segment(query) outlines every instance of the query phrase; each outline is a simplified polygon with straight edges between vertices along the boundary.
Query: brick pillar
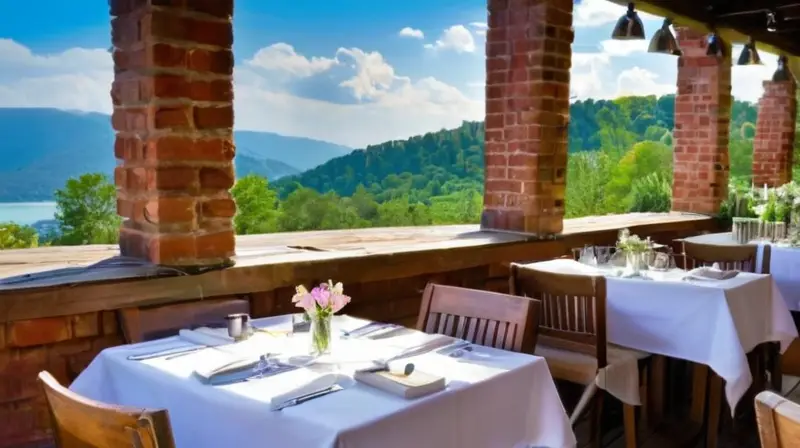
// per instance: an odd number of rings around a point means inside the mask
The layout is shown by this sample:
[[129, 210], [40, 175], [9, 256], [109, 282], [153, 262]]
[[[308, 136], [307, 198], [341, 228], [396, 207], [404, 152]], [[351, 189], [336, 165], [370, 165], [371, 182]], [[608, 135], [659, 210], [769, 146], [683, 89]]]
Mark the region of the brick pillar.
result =
[[731, 89], [731, 48], [726, 44], [725, 57], [706, 56], [707, 34], [683, 27], [676, 29], [678, 42], [684, 54], [678, 60], [677, 92], [675, 108], [674, 149], [674, 170], [672, 210], [713, 215], [718, 213], [722, 202], [726, 198], [729, 172], [729, 155], [728, 151], [730, 111], [732, 102]]
[[234, 253], [234, 236], [232, 222], [235, 206], [229, 193], [234, 181], [233, 107], [232, 0], [184, 0], [180, 1], [148, 0], [111, 0], [111, 7], [115, 70], [115, 77], [111, 94], [114, 107], [112, 123], [116, 133], [115, 155], [119, 163], [114, 175], [118, 191], [118, 213], [125, 219], [120, 234], [120, 253], [164, 265], [201, 268], [228, 265]]
[[795, 81], [763, 81], [764, 93], [759, 102], [759, 108], [754, 142], [753, 165], [753, 181], [756, 186], [767, 184], [771, 186], [780, 186], [791, 180], [795, 132], [795, 121], [797, 106]]
[[573, 0], [488, 0], [489, 24], [486, 47], [486, 88], [485, 189], [484, 208], [481, 225], [483, 229], [521, 232], [544, 236], [561, 233], [563, 226], [565, 183], [567, 159], [567, 131], [569, 119], [569, 90], [571, 58]]

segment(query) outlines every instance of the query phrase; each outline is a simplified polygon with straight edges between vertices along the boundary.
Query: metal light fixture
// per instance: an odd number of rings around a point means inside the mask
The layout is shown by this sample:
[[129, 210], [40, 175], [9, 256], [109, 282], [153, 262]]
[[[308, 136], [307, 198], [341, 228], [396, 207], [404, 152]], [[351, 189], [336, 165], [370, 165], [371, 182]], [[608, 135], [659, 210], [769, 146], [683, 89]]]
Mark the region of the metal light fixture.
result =
[[781, 22], [783, 22], [784, 18], [780, 11], [775, 10], [771, 11], [766, 11], [766, 27], [767, 31], [772, 32], [777, 32]]
[[653, 53], [659, 53], [680, 56], [682, 52], [678, 45], [677, 41], [670, 28], [672, 23], [671, 19], [666, 18], [663, 23], [660, 29], [655, 32], [649, 44], [648, 52]]
[[725, 44], [716, 32], [713, 32], [708, 35], [707, 40], [707, 49], [706, 53], [708, 56], [725, 57]]
[[751, 38], [749, 42], [745, 44], [738, 60], [737, 65], [762, 65], [760, 57], [757, 51], [755, 41]]
[[645, 36], [643, 24], [636, 11], [633, 2], [628, 4], [628, 10], [617, 22], [612, 32], [611, 38], [615, 40], [641, 40], [645, 39]]
[[794, 79], [789, 69], [788, 64], [788, 58], [785, 56], [780, 56], [778, 60], [778, 66], [774, 74], [773, 73], [772, 81], [776, 82], [789, 81]]

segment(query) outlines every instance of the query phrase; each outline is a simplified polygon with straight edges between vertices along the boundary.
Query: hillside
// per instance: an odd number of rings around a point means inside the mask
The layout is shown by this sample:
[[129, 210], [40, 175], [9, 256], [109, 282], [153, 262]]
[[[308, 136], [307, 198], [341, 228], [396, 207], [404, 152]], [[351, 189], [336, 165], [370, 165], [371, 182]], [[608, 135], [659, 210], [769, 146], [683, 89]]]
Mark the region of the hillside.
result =
[[379, 202], [396, 196], [414, 192], [412, 199], [424, 200], [429, 197], [449, 193], [466, 186], [482, 189], [483, 177], [483, 124], [478, 122], [464, 122], [460, 128], [430, 133], [400, 141], [392, 141], [354, 151], [347, 155], [332, 159], [322, 165], [298, 175], [283, 178], [273, 184], [283, 198], [301, 186], [310, 188], [320, 192], [334, 191], [341, 196], [351, 196], [360, 184], [366, 186]]
[[[484, 131], [482, 122], [465, 122], [460, 128], [430, 133], [400, 141], [393, 141], [368, 147], [331, 160], [311, 170], [271, 183], [283, 200], [301, 187], [309, 188], [321, 193], [333, 192], [342, 197], [352, 196], [361, 184], [379, 203], [405, 195], [412, 201], [430, 202], [432, 198], [466, 190], [483, 191], [483, 153]], [[575, 155], [602, 152], [617, 160], [638, 142], [660, 142], [670, 149], [674, 124], [674, 94], [660, 97], [652, 96], [623, 97], [613, 100], [593, 100], [577, 101], [571, 105], [569, 131], [569, 153]], [[749, 102], [734, 101], [731, 113], [731, 172], [733, 176], [748, 176], [751, 170], [753, 124], [756, 120], [757, 108]]]
[[[51, 109], [28, 109], [0, 108], [0, 132], [4, 137], [0, 142], [0, 202], [36, 201], [51, 200], [54, 189], [62, 188], [67, 178], [89, 172], [102, 172], [111, 176], [116, 162], [113, 155], [114, 138], [109, 116], [103, 114], [74, 112]], [[294, 174], [346, 152], [347, 148], [325, 142], [256, 132], [235, 132], [237, 147], [236, 168], [238, 177], [253, 173], [272, 179]], [[305, 162], [297, 167], [286, 160]]]

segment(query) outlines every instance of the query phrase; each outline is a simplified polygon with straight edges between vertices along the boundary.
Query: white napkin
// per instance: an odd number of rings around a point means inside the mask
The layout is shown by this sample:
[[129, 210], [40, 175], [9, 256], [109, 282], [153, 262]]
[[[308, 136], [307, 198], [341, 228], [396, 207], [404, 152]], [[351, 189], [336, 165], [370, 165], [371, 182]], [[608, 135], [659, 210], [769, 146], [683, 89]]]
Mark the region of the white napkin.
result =
[[342, 380], [342, 375], [332, 373], [320, 376], [308, 382], [293, 388], [286, 392], [273, 396], [270, 401], [270, 406], [272, 410], [275, 410], [286, 402], [295, 398], [315, 392], [337, 384]]
[[187, 329], [183, 329], [179, 331], [179, 338], [182, 340], [199, 345], [213, 347], [232, 343], [234, 342], [233, 338], [221, 334], [213, 329], [205, 327], [201, 327], [193, 330]]
[[724, 280], [736, 277], [739, 272], [734, 270], [726, 271], [713, 267], [699, 267], [701, 268], [696, 268], [688, 272], [686, 276], [688, 278], [711, 280]]

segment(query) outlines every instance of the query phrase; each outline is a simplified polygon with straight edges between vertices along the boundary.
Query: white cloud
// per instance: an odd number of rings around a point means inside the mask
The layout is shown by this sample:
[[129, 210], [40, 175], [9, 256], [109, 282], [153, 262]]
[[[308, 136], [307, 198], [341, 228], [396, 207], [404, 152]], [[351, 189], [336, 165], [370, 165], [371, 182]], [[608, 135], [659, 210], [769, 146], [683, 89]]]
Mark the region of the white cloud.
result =
[[464, 25], [454, 25], [444, 31], [439, 39], [433, 44], [426, 44], [425, 47], [429, 49], [442, 50], [452, 50], [458, 53], [473, 53], [476, 49], [475, 40], [470, 31]]
[[47, 107], [109, 113], [112, 107], [109, 93], [113, 74], [113, 61], [109, 52], [103, 49], [89, 49], [73, 48], [57, 54], [47, 55], [35, 55], [27, 48], [9, 39], [0, 39], [0, 107]]
[[485, 36], [487, 33], [488, 28], [488, 24], [484, 22], [473, 22], [469, 25], [476, 30], [473, 32], [477, 35], [481, 36]]
[[610, 40], [605, 40], [600, 43], [600, 48], [603, 53], [612, 56], [627, 56], [639, 52], [646, 52], [650, 42], [646, 40]]
[[[479, 120], [483, 118], [484, 101], [469, 98], [456, 88], [432, 77], [413, 80], [399, 75], [380, 53], [365, 51], [357, 48], [339, 49], [334, 57], [306, 57], [296, 53], [288, 44], [277, 44], [261, 50], [252, 58], [235, 69], [235, 108], [237, 129], [274, 132], [285, 135], [308, 137], [358, 147], [457, 126], [464, 120]], [[9, 40], [0, 40], [0, 107], [48, 107], [109, 113], [112, 107], [109, 91], [113, 75], [113, 62], [107, 50], [70, 49], [54, 55], [36, 55], [25, 47]], [[264, 73], [266, 67], [299, 76], [326, 70], [337, 58], [351, 60], [355, 70], [355, 74], [340, 85], [360, 101], [346, 104], [299, 97], [288, 92]], [[280, 62], [262, 59], [271, 50]]]
[[260, 68], [265, 70], [283, 72], [290, 75], [301, 78], [306, 78], [328, 70], [339, 62], [334, 58], [317, 57], [307, 58], [297, 53], [291, 45], [284, 43], [277, 43], [270, 46], [258, 50], [252, 58], [246, 61], [247, 65]]
[[732, 73], [732, 93], [736, 99], [757, 102], [763, 93], [763, 81], [771, 79], [777, 67], [777, 56], [762, 51], [758, 51], [764, 65], [758, 66], [737, 66], [736, 61], [742, 49], [742, 45], [735, 45], [732, 54], [734, 59]]
[[424, 33], [420, 30], [409, 27], [405, 27], [399, 31], [399, 36], [403, 37], [407, 37], [420, 39], [424, 39]]
[[638, 67], [633, 68], [621, 71], [617, 77], [617, 82], [616, 91], [614, 97], [640, 95], [659, 95], [672, 94], [676, 93], [676, 82], [663, 82], [658, 74], [648, 70]]
[[[627, 8], [607, 0], [582, 0], [582, 3], [574, 5], [573, 18], [573, 26], [577, 28], [606, 26], [614, 23], [626, 12]], [[657, 16], [641, 12], [637, 12], [642, 20], [658, 20]], [[611, 33], [611, 29], [609, 29], [609, 36]]]

